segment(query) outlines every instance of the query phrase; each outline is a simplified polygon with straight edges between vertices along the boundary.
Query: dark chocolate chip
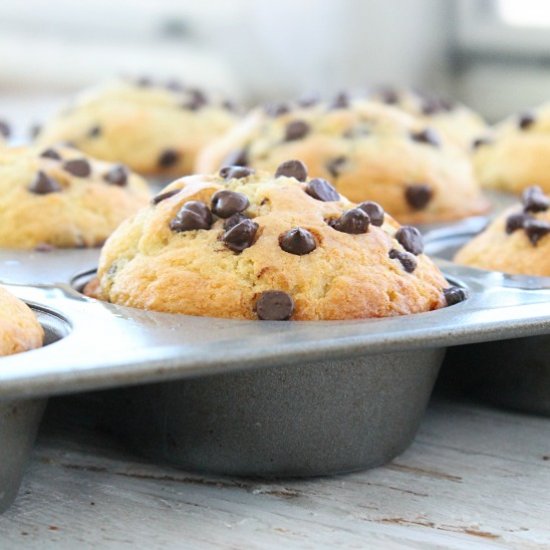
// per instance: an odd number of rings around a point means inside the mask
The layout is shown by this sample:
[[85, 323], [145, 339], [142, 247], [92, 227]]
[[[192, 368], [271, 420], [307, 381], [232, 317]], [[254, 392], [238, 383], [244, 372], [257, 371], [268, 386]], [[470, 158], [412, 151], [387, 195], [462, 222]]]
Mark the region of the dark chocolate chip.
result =
[[55, 149], [51, 148], [46, 148], [40, 155], [40, 157], [47, 158], [54, 160], [61, 160], [61, 156]]
[[431, 200], [433, 196], [433, 190], [429, 185], [423, 184], [409, 184], [405, 189], [405, 198], [407, 203], [415, 210], [421, 210], [425, 208]]
[[90, 138], [96, 138], [100, 136], [102, 132], [101, 126], [97, 125], [93, 127], [88, 131], [87, 136]]
[[402, 245], [405, 250], [415, 255], [420, 255], [423, 251], [423, 241], [422, 236], [418, 229], [414, 227], [410, 226], [403, 226], [396, 232], [395, 237], [398, 242]]
[[542, 220], [531, 219], [524, 222], [524, 228], [529, 239], [531, 243], [535, 246], [537, 245], [540, 239], [547, 235], [550, 231], [550, 223]]
[[165, 87], [167, 90], [174, 92], [181, 92], [185, 89], [185, 85], [180, 81], [176, 79], [170, 79], [170, 80], [166, 82]]
[[492, 140], [490, 138], [486, 137], [480, 137], [473, 140], [471, 146], [472, 150], [475, 150], [481, 147], [486, 146], [492, 144]]
[[525, 189], [522, 195], [522, 202], [525, 212], [542, 212], [547, 210], [550, 206], [550, 200], [543, 192], [539, 186], [532, 186]]
[[376, 92], [379, 96], [381, 101], [386, 104], [391, 105], [397, 104], [399, 101], [399, 94], [395, 89], [387, 87], [383, 87], [385, 88], [381, 88]]
[[223, 101], [222, 102], [222, 107], [227, 110], [233, 112], [237, 112], [238, 110], [236, 103], [230, 100], [225, 100]]
[[233, 165], [235, 166], [225, 166], [221, 169], [219, 173], [225, 180], [236, 179], [241, 179], [249, 176], [255, 173], [254, 169], [243, 166]]
[[518, 213], [516, 214], [512, 214], [507, 217], [506, 221], [505, 230], [508, 235], [519, 229], [523, 229], [527, 220], [532, 219], [532, 216], [522, 213]]
[[329, 173], [335, 178], [339, 177], [342, 172], [342, 168], [345, 164], [347, 160], [345, 156], [340, 156], [333, 159], [327, 163], [326, 167]]
[[534, 124], [536, 119], [532, 113], [523, 113], [518, 116], [518, 118], [517, 123], [519, 128], [522, 130], [526, 130]]
[[336, 96], [332, 102], [329, 106], [330, 109], [345, 109], [349, 107], [350, 103], [350, 98], [346, 92], [340, 92]]
[[38, 171], [35, 177], [30, 184], [28, 188], [29, 191], [35, 194], [43, 195], [62, 191], [62, 187], [59, 183], [42, 171]]
[[246, 148], [241, 150], [237, 150], [230, 153], [222, 162], [222, 166], [246, 166], [248, 163], [248, 156]]
[[77, 177], [88, 177], [91, 173], [91, 166], [87, 159], [81, 158], [83, 159], [75, 159], [69, 160], [64, 162], [62, 166], [65, 171]]
[[11, 134], [11, 128], [9, 124], [5, 121], [4, 120], [0, 120], [0, 135], [6, 138], [8, 138]]
[[408, 273], [413, 273], [417, 266], [417, 261], [414, 255], [407, 252], [400, 251], [396, 249], [391, 249], [389, 252], [389, 258], [399, 260], [404, 270]]
[[340, 196], [336, 190], [327, 180], [320, 178], [316, 178], [311, 180], [310, 180], [306, 186], [305, 190], [307, 194], [316, 199], [325, 202], [336, 201], [340, 200]]
[[307, 168], [304, 163], [298, 160], [290, 160], [286, 161], [279, 165], [275, 173], [275, 178], [282, 177], [289, 177], [294, 178], [302, 182], [306, 181], [308, 175]]
[[160, 168], [168, 168], [178, 163], [180, 157], [180, 153], [173, 149], [166, 149], [159, 155], [157, 163]]
[[228, 190], [221, 190], [212, 195], [211, 209], [214, 214], [222, 218], [228, 218], [234, 214], [239, 213], [247, 209], [250, 204], [247, 196], [242, 193]]
[[319, 103], [320, 101], [320, 97], [318, 93], [313, 93], [302, 96], [296, 102], [299, 107], [306, 108], [311, 107]]
[[424, 97], [421, 108], [423, 115], [434, 115], [443, 112], [447, 112], [451, 111], [455, 107], [453, 103], [447, 100], [434, 98], [430, 98]]
[[431, 128], [426, 128], [420, 131], [411, 133], [411, 139], [414, 141], [436, 147], [439, 147], [441, 143], [439, 136], [435, 130]]
[[201, 201], [189, 201], [183, 205], [171, 222], [170, 227], [173, 231], [182, 232], [191, 230], [210, 229], [213, 222], [212, 213], [206, 204]]
[[123, 164], [118, 164], [114, 166], [103, 176], [104, 180], [111, 184], [118, 186], [123, 187], [127, 184], [129, 174], [128, 169]]
[[370, 219], [370, 223], [375, 226], [382, 226], [384, 222], [385, 213], [382, 207], [378, 203], [370, 201], [365, 201], [367, 202], [360, 203], [357, 207], [367, 213]]
[[310, 132], [310, 127], [308, 123], [304, 121], [300, 120], [295, 120], [288, 123], [285, 129], [285, 134], [284, 141], [293, 141], [303, 139]]
[[285, 114], [291, 111], [289, 104], [282, 103], [270, 103], [264, 106], [264, 110], [266, 114], [274, 118]]
[[345, 212], [338, 218], [330, 222], [331, 227], [338, 231], [350, 234], [362, 234], [367, 232], [370, 223], [370, 219], [367, 213], [360, 208], [356, 207]]
[[255, 310], [257, 315], [260, 320], [282, 321], [290, 319], [290, 318], [294, 312], [294, 302], [291, 296], [284, 292], [280, 291], [266, 291], [261, 294], [256, 303]]
[[151, 200], [151, 204], [155, 205], [169, 198], [178, 194], [181, 190], [180, 189], [176, 189], [174, 190], [168, 191], [158, 194], [154, 197]]
[[258, 228], [258, 224], [247, 218], [234, 225], [222, 235], [222, 240], [227, 248], [238, 253], [253, 245]]
[[201, 91], [197, 89], [192, 89], [190, 92], [191, 96], [182, 106], [187, 109], [194, 111], [198, 110], [204, 106], [208, 104], [208, 100], [205, 94]]
[[298, 227], [289, 230], [279, 236], [279, 244], [282, 250], [289, 253], [302, 256], [309, 253], [316, 249], [316, 241], [313, 235], [308, 230]]
[[223, 228], [226, 231], [228, 231], [243, 220], [248, 219], [246, 216], [241, 213], [238, 213], [231, 216], [224, 221]]
[[456, 286], [453, 286], [443, 289], [443, 293], [446, 301], [446, 305], [450, 306], [454, 305], [463, 301], [467, 298], [467, 294], [464, 289]]
[[137, 86], [142, 87], [150, 87], [154, 84], [151, 78], [146, 76], [141, 76], [143, 77], [140, 77], [135, 81]]

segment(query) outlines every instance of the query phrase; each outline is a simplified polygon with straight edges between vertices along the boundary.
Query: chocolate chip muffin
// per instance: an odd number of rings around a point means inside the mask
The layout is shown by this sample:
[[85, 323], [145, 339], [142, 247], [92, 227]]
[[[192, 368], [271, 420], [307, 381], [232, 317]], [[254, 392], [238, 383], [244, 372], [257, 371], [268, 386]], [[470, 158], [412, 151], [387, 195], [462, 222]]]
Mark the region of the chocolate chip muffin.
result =
[[44, 333], [41, 326], [30, 308], [20, 300], [8, 292], [2, 287], [0, 287], [0, 356], [5, 356], [41, 347], [43, 343]]
[[454, 143], [463, 149], [469, 151], [476, 140], [487, 132], [487, 125], [481, 116], [466, 106], [457, 102], [450, 101], [417, 91], [387, 87], [373, 89], [369, 94], [370, 99], [400, 108], [447, 137]]
[[508, 192], [519, 194], [526, 188], [536, 183], [546, 192], [550, 192], [550, 102], [536, 109], [512, 116], [495, 127], [492, 133], [478, 139], [475, 143], [475, 149], [473, 158], [476, 174], [481, 184], [486, 187]]
[[371, 200], [377, 202], [399, 221], [409, 223], [426, 223], [456, 219], [485, 212], [487, 205], [474, 178], [470, 160], [466, 154], [433, 128], [396, 108], [362, 99], [353, 99], [345, 95], [341, 95], [329, 102], [282, 104], [255, 110], [243, 121], [219, 140], [204, 149], [197, 162], [197, 172], [209, 173], [227, 164], [236, 164], [272, 171], [287, 158], [297, 158], [306, 163], [311, 176], [332, 180], [339, 192], [356, 202]]
[[329, 182], [321, 178], [310, 178], [303, 163], [293, 160], [282, 163], [274, 173], [258, 172], [246, 167], [230, 166], [211, 176], [196, 175], [176, 180], [152, 201], [151, 205], [123, 224], [107, 241], [102, 251], [97, 280], [88, 287], [87, 293], [116, 304], [173, 313], [229, 318], [272, 320], [328, 320], [392, 316], [433, 310], [464, 299], [463, 291], [457, 287], [450, 288], [436, 266], [423, 253], [422, 237], [415, 227], [401, 227], [374, 201], [355, 205], [339, 194]]
[[234, 107], [230, 102], [214, 99], [201, 90], [172, 81], [161, 85], [148, 79], [142, 79], [134, 82], [120, 81], [84, 93], [74, 104], [61, 112], [41, 129], [36, 139], [39, 144], [45, 146], [68, 142], [87, 154], [102, 160], [124, 163], [131, 169], [144, 175], [184, 175], [192, 172], [197, 152], [209, 142], [234, 124], [237, 118]]
[[46, 246], [63, 247], [90, 247], [100, 245], [123, 220], [148, 203], [149, 193], [146, 182], [123, 166], [90, 159], [75, 149], [65, 148], [6, 147], [0, 150], [0, 247], [27, 249]]
[[532, 186], [525, 190], [522, 197], [522, 205], [513, 207], [502, 213], [482, 232], [464, 246], [456, 255], [455, 261], [462, 264], [489, 270], [501, 271], [506, 273], [542, 276], [550, 276], [550, 198], [537, 186]]

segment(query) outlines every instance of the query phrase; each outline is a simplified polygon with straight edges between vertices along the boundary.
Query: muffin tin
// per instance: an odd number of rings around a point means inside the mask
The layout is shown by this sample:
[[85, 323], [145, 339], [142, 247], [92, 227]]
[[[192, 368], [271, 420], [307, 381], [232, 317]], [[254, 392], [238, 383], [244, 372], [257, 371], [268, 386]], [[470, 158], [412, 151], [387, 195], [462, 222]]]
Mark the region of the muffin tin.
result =
[[[363, 469], [385, 463], [404, 450], [415, 435], [447, 346], [550, 334], [550, 287], [535, 281], [518, 283], [515, 278], [458, 266], [443, 260], [438, 263], [449, 280], [466, 288], [470, 297], [460, 304], [437, 311], [386, 319], [314, 322], [265, 322], [204, 318], [144, 311], [105, 303], [84, 297], [78, 290], [93, 274], [99, 253], [96, 249], [46, 252], [0, 251], [0, 278], [13, 293], [26, 301], [45, 319], [56, 320], [55, 342], [41, 349], [0, 359], [0, 400], [7, 419], [2, 421], [1, 449], [15, 459], [0, 462], [8, 472], [0, 479], [16, 479], [24, 460], [21, 450], [31, 441], [39, 417], [32, 405], [52, 395], [127, 386], [100, 395], [108, 424], [140, 453], [187, 468], [238, 475], [273, 476], [312, 476]], [[17, 401], [29, 406], [27, 425], [15, 428], [17, 420], [6, 413]], [[14, 484], [0, 490], [12, 496]]]
[[[452, 347], [448, 350], [443, 369], [441, 385], [449, 389], [460, 389], [498, 405], [522, 411], [550, 416], [550, 336], [529, 336], [501, 341], [480, 343], [468, 346]], [[482, 220], [469, 220], [451, 228], [441, 229], [429, 233], [425, 239], [427, 253], [450, 261], [458, 249], [482, 230], [486, 222]], [[537, 277], [518, 275], [505, 276], [506, 286], [521, 289], [526, 297], [544, 289], [550, 289], [550, 277]], [[471, 269], [478, 272], [480, 277], [499, 277], [499, 273]], [[550, 311], [550, 293], [547, 306]]]

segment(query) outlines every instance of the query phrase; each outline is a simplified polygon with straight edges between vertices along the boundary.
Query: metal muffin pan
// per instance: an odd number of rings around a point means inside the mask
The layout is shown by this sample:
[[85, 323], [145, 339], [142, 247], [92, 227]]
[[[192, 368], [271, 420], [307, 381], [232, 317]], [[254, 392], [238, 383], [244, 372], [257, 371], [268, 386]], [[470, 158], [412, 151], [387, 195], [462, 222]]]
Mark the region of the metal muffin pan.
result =
[[[42, 416], [47, 400], [43, 398], [28, 399], [24, 398], [13, 398], [15, 399], [0, 400], [0, 514], [12, 503], [15, 498], [21, 482], [25, 465], [31, 450]], [[34, 310], [44, 330], [45, 334], [44, 345], [50, 345], [66, 336], [70, 331], [70, 326], [64, 319], [36, 306]], [[32, 360], [37, 350], [23, 353], [27, 362]]]
[[[459, 389], [495, 404], [521, 411], [550, 416], [550, 336], [529, 336], [501, 341], [494, 341], [450, 348], [445, 359], [441, 385], [447, 389]], [[440, 258], [451, 260], [460, 247], [473, 238], [484, 227], [483, 223], [469, 221], [458, 226], [429, 233], [425, 239], [427, 253]], [[520, 288], [527, 294], [550, 288], [550, 277], [540, 277], [512, 275], [506, 277], [506, 283], [509, 287]], [[481, 278], [502, 277], [500, 273], [491, 272], [483, 270], [476, 270]], [[547, 306], [550, 311], [550, 294]]]
[[[267, 476], [316, 475], [368, 468], [388, 461], [406, 447], [414, 435], [447, 346], [550, 333], [549, 289], [537, 287], [529, 291], [510, 284], [510, 279], [501, 274], [483, 273], [441, 261], [441, 266], [448, 279], [467, 288], [470, 296], [465, 302], [441, 310], [403, 317], [366, 320], [311, 322], [263, 322], [205, 318], [151, 312], [104, 303], [84, 297], [75, 288], [87, 277], [74, 275], [88, 271], [98, 258], [87, 251], [70, 251], [62, 263], [63, 251], [20, 254], [12, 272], [0, 272], [12, 293], [66, 320], [72, 331], [53, 346], [0, 359], [0, 400], [17, 400], [124, 386], [141, 386], [114, 393], [103, 399], [112, 426], [142, 453], [189, 468], [235, 474]], [[14, 257], [13, 252], [1, 251], [0, 264]], [[62, 266], [57, 277], [52, 271], [52, 257]], [[25, 285], [12, 284], [21, 272], [24, 277]], [[27, 284], [46, 279], [49, 284]]]

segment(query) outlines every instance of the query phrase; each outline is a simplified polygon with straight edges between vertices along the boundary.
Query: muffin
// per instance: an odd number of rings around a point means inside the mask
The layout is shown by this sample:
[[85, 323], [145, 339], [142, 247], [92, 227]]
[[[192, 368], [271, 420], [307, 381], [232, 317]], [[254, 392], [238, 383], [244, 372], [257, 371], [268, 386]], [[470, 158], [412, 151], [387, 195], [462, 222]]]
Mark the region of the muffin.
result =
[[341, 94], [332, 102], [303, 103], [274, 105], [255, 110], [232, 130], [202, 151], [197, 162], [197, 173], [210, 173], [226, 165], [237, 164], [273, 172], [286, 158], [297, 158], [306, 163], [311, 176], [332, 180], [339, 192], [355, 202], [374, 200], [402, 223], [427, 223], [457, 219], [484, 212], [488, 205], [482, 196], [474, 178], [470, 160], [464, 152], [445, 137], [421, 121], [394, 107], [362, 99], [353, 99]]
[[500, 271], [511, 274], [519, 274], [541, 276], [550, 276], [550, 198], [537, 186], [532, 186], [525, 190], [522, 197], [522, 205], [513, 207], [502, 213], [479, 234], [470, 241], [456, 254], [455, 262], [483, 269]]
[[513, 116], [496, 126], [492, 134], [479, 139], [475, 143], [475, 149], [473, 158], [475, 171], [481, 185], [488, 188], [519, 194], [525, 189], [535, 183], [541, 187], [546, 193], [550, 192], [550, 102], [536, 109]]
[[42, 328], [31, 309], [20, 300], [8, 292], [2, 287], [0, 287], [0, 356], [5, 356], [41, 347], [43, 343], [44, 333]]
[[86, 294], [121, 305], [165, 312], [238, 319], [285, 320], [328, 320], [394, 316], [433, 310], [464, 299], [462, 288], [450, 288], [436, 266], [424, 255], [421, 235], [415, 227], [401, 227], [375, 203], [354, 204], [339, 194], [329, 182], [320, 178], [310, 178], [303, 163], [293, 160], [282, 163], [273, 174], [239, 166], [225, 167], [216, 175], [195, 175], [176, 180], [152, 200], [152, 204], [127, 221], [108, 239], [101, 253], [97, 280], [87, 288]]
[[462, 104], [435, 97], [417, 91], [384, 87], [376, 89], [369, 94], [370, 99], [400, 108], [447, 137], [451, 141], [463, 149], [469, 151], [476, 139], [487, 132], [487, 125], [481, 116]]
[[149, 202], [149, 192], [146, 182], [140, 177], [128, 171], [123, 165], [94, 160], [71, 148], [6, 147], [0, 150], [0, 247], [27, 249], [46, 246], [61, 247], [91, 247], [101, 245], [114, 229], [125, 219]]
[[174, 80], [161, 86], [145, 78], [135, 82], [118, 81], [83, 94], [77, 101], [43, 126], [36, 137], [37, 143], [44, 146], [67, 142], [93, 157], [112, 162], [121, 162], [140, 174], [157, 176], [184, 175], [192, 172], [197, 152], [214, 138], [232, 126], [237, 119], [232, 103], [213, 98], [197, 88], [184, 86]]

